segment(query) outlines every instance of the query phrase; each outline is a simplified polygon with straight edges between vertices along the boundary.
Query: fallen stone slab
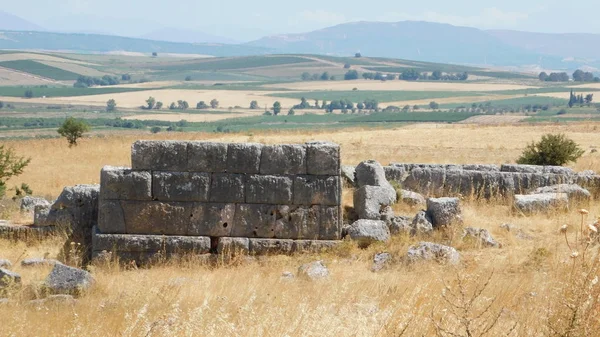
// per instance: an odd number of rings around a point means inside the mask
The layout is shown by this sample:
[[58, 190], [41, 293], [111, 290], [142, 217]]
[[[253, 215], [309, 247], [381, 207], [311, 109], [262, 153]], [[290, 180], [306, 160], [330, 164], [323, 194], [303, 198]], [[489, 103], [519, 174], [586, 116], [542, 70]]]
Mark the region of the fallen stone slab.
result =
[[322, 261], [316, 261], [314, 262], [305, 264], [299, 267], [298, 272], [298, 277], [310, 280], [315, 280], [324, 279], [329, 276], [329, 271]]
[[8, 269], [12, 267], [12, 263], [8, 260], [6, 259], [0, 259], [0, 268], [4, 268]]
[[355, 175], [355, 168], [354, 166], [346, 165], [342, 165], [341, 168], [341, 175], [344, 180], [345, 183], [350, 187], [354, 187], [356, 186]]
[[56, 233], [57, 228], [53, 226], [30, 226], [20, 225], [4, 224], [0, 224], [0, 238], [11, 240], [43, 239], [52, 235]]
[[355, 170], [355, 174], [357, 187], [370, 186], [378, 186], [392, 188], [386, 177], [385, 172], [381, 164], [376, 161], [372, 160], [368, 160], [360, 163]]
[[20, 285], [21, 281], [21, 276], [17, 273], [6, 269], [0, 268], [0, 289], [2, 288]]
[[472, 242], [485, 247], [491, 247], [498, 248], [501, 246], [493, 237], [490, 232], [486, 229], [475, 228], [471, 227], [466, 227], [468, 228], [464, 228], [463, 233], [462, 239], [468, 241]]
[[363, 186], [355, 190], [353, 197], [355, 210], [360, 219], [364, 219], [377, 220], [381, 218], [381, 211], [382, 207], [393, 205], [397, 199], [397, 193], [393, 188], [381, 186]]
[[388, 266], [391, 262], [392, 260], [392, 256], [390, 253], [384, 252], [383, 253], [379, 253], [374, 256], [373, 261], [373, 265], [371, 269], [371, 271], [376, 272], [382, 270]]
[[408, 261], [412, 263], [422, 261], [436, 261], [440, 263], [457, 264], [460, 262], [460, 254], [452, 247], [446, 246], [439, 244], [428, 242], [420, 242], [419, 244], [409, 248], [407, 255]]
[[434, 228], [445, 226], [450, 226], [457, 223], [462, 223], [462, 214], [460, 206], [460, 202], [458, 198], [429, 198], [427, 201], [427, 213], [431, 218]]
[[568, 209], [569, 205], [568, 195], [565, 193], [555, 193], [551, 194], [542, 194], [520, 195], [515, 195], [514, 206], [515, 209], [525, 215], [528, 215], [536, 213], [545, 213], [553, 211], [563, 211]]
[[360, 247], [366, 247], [375, 242], [384, 242], [390, 240], [390, 230], [386, 225], [384, 221], [376, 220], [363, 220], [365, 219], [354, 222], [348, 229], [348, 234], [352, 240], [357, 241]]
[[249, 244], [249, 238], [241, 238], [221, 237], [218, 242], [217, 249], [217, 254], [246, 254], [250, 251]]
[[556, 185], [548, 186], [538, 188], [530, 194], [548, 194], [567, 193], [569, 200], [588, 201], [591, 199], [591, 193], [587, 190], [578, 185], [574, 184], [560, 184]]
[[209, 237], [201, 236], [173, 236], [149, 235], [105, 234], [95, 233], [93, 239], [93, 251], [111, 251], [116, 253], [123, 252], [163, 252], [167, 255], [178, 253], [203, 254], [209, 252], [211, 248], [211, 241]]
[[410, 233], [411, 235], [432, 233], [434, 227], [431, 218], [428, 213], [424, 211], [420, 211], [414, 217], [410, 226]]
[[76, 268], [71, 267], [61, 264], [56, 264], [51, 272], [46, 279], [44, 285], [52, 294], [59, 294], [78, 295], [88, 290], [92, 285], [94, 281], [91, 274], [89, 272]]
[[401, 192], [401, 201], [406, 204], [412, 206], [423, 205], [426, 203], [426, 199], [421, 194], [407, 190], [402, 189]]
[[387, 225], [390, 230], [391, 235], [397, 235], [403, 233], [411, 233], [412, 228], [411, 223], [412, 225], [413, 218], [405, 216], [396, 216], [386, 222]]
[[21, 266], [24, 267], [30, 267], [49, 266], [53, 266], [59, 264], [63, 264], [59, 261], [54, 259], [36, 258], [29, 258], [21, 261]]
[[44, 206], [48, 207], [52, 204], [49, 201], [43, 198], [27, 196], [26, 196], [21, 199], [20, 207], [20, 211], [23, 212], [33, 212], [36, 206]]

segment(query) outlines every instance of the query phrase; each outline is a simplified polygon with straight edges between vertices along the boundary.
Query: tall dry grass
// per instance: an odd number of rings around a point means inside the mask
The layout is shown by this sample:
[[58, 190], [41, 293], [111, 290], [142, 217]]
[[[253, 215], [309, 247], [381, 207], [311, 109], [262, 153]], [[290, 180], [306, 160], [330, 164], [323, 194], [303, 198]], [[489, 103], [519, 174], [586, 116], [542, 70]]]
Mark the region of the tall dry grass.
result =
[[[483, 249], [460, 239], [460, 228], [428, 237], [394, 237], [390, 242], [360, 249], [351, 242], [345, 242], [333, 252], [248, 259], [214, 265], [193, 257], [164, 262], [151, 268], [142, 269], [110, 263], [91, 266], [97, 284], [75, 304], [53, 304], [38, 306], [29, 304], [49, 269], [23, 269], [18, 262], [27, 257], [57, 256], [64, 239], [27, 243], [0, 240], [0, 258], [7, 258], [15, 264], [13, 269], [23, 276], [24, 286], [10, 294], [10, 305], [0, 305], [1, 335], [18, 336], [409, 336], [479, 336], [485, 332], [490, 336], [584, 336], [599, 330], [597, 302], [585, 302], [598, 296], [600, 286], [592, 282], [598, 273], [598, 244], [589, 245], [585, 263], [573, 259], [559, 228], [569, 223], [568, 237], [573, 242], [582, 217], [576, 212], [520, 217], [505, 205], [471, 201], [464, 204], [464, 225], [488, 229], [504, 247]], [[227, 141], [300, 142], [316, 139], [332, 140], [341, 143], [344, 162], [353, 164], [370, 157], [382, 161], [467, 163], [471, 162], [494, 163], [513, 160], [526, 143], [549, 131], [563, 131], [587, 149], [595, 143], [594, 125], [515, 127], [416, 126], [391, 130], [357, 130], [328, 133], [272, 133], [249, 135], [181, 134], [159, 135], [151, 138], [210, 139]], [[85, 139], [79, 147], [68, 149], [62, 140], [36, 140], [10, 143], [18, 152], [33, 157], [32, 164], [20, 180], [30, 183], [34, 191], [55, 196], [64, 185], [96, 182], [102, 165], [129, 165], [129, 145], [136, 139], [151, 135]], [[462, 262], [456, 267], [428, 263], [409, 265], [402, 260], [409, 246], [421, 240], [434, 241], [454, 246], [460, 251]], [[313, 282], [300, 279], [287, 280], [280, 277], [284, 271], [295, 272], [300, 264], [322, 259], [331, 271], [329, 279]], [[391, 252], [395, 261], [389, 268], [377, 273], [370, 272], [373, 255], [383, 251]], [[595, 154], [587, 153], [575, 168], [597, 168]], [[533, 239], [522, 239], [517, 231], [509, 232], [499, 227], [504, 222], [517, 226]], [[584, 221], [591, 222], [600, 214], [600, 207], [593, 202]], [[394, 207], [397, 214], [413, 215], [418, 209], [400, 205]], [[344, 204], [351, 203], [351, 190], [344, 190]]]

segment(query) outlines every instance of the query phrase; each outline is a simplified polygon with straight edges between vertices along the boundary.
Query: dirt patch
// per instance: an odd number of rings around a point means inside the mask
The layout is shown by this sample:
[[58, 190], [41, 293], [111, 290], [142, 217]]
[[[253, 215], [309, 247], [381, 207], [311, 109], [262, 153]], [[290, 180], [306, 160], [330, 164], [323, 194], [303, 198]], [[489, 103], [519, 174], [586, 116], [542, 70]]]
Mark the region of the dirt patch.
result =
[[470, 124], [493, 125], [500, 125], [517, 123], [530, 117], [526, 116], [518, 116], [496, 115], [482, 115], [480, 116], [474, 116], [460, 122], [458, 124]]

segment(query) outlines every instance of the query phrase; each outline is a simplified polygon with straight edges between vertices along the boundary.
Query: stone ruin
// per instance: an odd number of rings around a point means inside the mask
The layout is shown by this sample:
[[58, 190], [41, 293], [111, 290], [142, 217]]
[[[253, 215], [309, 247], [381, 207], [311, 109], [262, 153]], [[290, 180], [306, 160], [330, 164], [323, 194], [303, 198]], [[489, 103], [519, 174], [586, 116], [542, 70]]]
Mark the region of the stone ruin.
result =
[[313, 142], [302, 145], [274, 145], [168, 141], [137, 141], [132, 146], [132, 168], [106, 167], [102, 168], [98, 208], [98, 222], [93, 234], [93, 256], [109, 252], [116, 253], [121, 259], [143, 261], [159, 253], [170, 255], [181, 252], [208, 253], [221, 253], [225, 251], [242, 250], [251, 254], [286, 253], [327, 248], [341, 240], [342, 215], [341, 202], [340, 148], [336, 143]]

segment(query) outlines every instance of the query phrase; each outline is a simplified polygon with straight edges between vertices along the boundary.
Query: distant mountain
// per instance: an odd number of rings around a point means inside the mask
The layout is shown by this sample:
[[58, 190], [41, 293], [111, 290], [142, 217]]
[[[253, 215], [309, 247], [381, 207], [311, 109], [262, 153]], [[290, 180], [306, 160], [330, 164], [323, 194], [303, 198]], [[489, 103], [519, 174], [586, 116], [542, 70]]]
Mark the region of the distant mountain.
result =
[[37, 50], [91, 52], [104, 52], [119, 51], [145, 53], [149, 54], [154, 52], [161, 53], [198, 54], [216, 56], [235, 56], [268, 54], [270, 50], [260, 47], [211, 43], [185, 43], [158, 41], [144, 39], [92, 34], [81, 34], [38, 32], [28, 32], [0, 31], [0, 49]]
[[589, 34], [579, 33], [559, 34], [539, 33], [505, 30], [489, 30], [488, 33], [507, 44], [534, 52], [549, 55], [559, 56], [565, 58], [600, 60], [600, 34]]
[[173, 28], [163, 28], [140, 36], [140, 38], [159, 41], [165, 41], [187, 43], [212, 43], [235, 44], [239, 42], [228, 38], [207, 34], [203, 32]]
[[0, 30], [26, 31], [44, 31], [45, 29], [33, 23], [11, 14], [5, 12], [0, 10]]
[[527, 49], [521, 44], [509, 43], [502, 36], [475, 28], [461, 27], [445, 24], [417, 21], [403, 21], [394, 23], [380, 22], [360, 22], [348, 23], [302, 34], [276, 35], [250, 42], [246, 45], [273, 49], [281, 53], [311, 53], [347, 56], [360, 52], [364, 55], [419, 60], [433, 62], [504, 66], [525, 66], [541, 68], [571, 68], [576, 64], [565, 64], [560, 56], [545, 53], [538, 48]]

